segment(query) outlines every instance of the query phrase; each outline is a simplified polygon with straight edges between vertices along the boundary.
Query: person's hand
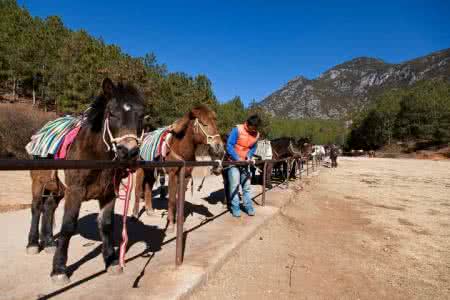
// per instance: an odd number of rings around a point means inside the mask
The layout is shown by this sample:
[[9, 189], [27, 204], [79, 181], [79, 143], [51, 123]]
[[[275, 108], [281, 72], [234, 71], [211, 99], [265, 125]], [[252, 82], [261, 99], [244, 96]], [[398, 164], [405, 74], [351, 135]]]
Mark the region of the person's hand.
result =
[[253, 158], [249, 159], [248, 158], [248, 162], [251, 164], [249, 165], [255, 165], [256, 163], [255, 159]]

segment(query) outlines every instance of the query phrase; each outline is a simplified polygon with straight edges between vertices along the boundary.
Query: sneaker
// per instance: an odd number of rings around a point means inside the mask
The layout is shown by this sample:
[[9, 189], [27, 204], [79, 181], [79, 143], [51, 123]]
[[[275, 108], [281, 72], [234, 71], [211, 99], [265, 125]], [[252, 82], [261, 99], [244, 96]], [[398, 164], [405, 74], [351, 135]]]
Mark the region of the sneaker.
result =
[[255, 216], [255, 211], [252, 207], [251, 209], [246, 209], [247, 214], [250, 216]]
[[240, 218], [241, 214], [240, 211], [231, 211], [232, 216], [236, 218]]

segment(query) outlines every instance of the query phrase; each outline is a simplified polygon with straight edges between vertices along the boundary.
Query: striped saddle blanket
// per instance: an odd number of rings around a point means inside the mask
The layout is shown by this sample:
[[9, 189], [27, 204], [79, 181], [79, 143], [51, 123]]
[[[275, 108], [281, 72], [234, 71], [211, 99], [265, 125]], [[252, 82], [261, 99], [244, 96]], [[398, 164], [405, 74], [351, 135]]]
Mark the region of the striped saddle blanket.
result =
[[151, 132], [146, 133], [140, 147], [140, 156], [142, 160], [147, 161], [154, 161], [165, 157], [168, 151], [167, 142], [170, 139], [171, 135], [169, 127], [163, 127]]
[[36, 134], [31, 137], [31, 141], [26, 146], [25, 148], [29, 155], [46, 158], [50, 156], [57, 158], [63, 159], [67, 153], [68, 147], [73, 141], [82, 125], [84, 119], [80, 117], [66, 116], [47, 122]]

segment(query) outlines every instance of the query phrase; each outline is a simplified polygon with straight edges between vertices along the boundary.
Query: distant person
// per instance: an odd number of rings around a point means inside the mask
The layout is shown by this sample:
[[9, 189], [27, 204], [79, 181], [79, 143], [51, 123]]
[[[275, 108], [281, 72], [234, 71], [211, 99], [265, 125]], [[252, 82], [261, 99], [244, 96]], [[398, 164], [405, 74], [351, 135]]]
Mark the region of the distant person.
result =
[[332, 168], [337, 168], [337, 160], [339, 152], [339, 151], [336, 145], [333, 144], [330, 149], [330, 153], [331, 165]]
[[[254, 162], [252, 158], [256, 150], [257, 141], [259, 137], [258, 129], [261, 124], [261, 120], [258, 115], [253, 115], [248, 118], [244, 124], [238, 125], [232, 129], [228, 138], [226, 148], [229, 158], [233, 161], [250, 161]], [[246, 213], [250, 216], [255, 216], [255, 210], [253, 206], [251, 195], [251, 189], [250, 185], [251, 181], [251, 174], [249, 166], [231, 166], [227, 171], [228, 183], [226, 187], [229, 199], [230, 199], [230, 211], [234, 217], [240, 217], [241, 213], [240, 209], [239, 192], [239, 187], [242, 187], [243, 206]]]

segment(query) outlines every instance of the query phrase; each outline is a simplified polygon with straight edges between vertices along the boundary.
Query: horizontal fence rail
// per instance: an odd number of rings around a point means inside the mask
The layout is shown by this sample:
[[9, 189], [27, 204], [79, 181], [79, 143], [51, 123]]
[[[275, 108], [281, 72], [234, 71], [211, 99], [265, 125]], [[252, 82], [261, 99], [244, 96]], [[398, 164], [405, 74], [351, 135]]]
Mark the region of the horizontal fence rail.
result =
[[[206, 166], [218, 167], [221, 163], [224, 167], [231, 166], [245, 166], [254, 164], [248, 161], [226, 161], [222, 162], [216, 161], [166, 161], [162, 162], [142, 161], [119, 161], [97, 160], [61, 160], [40, 159], [36, 160], [0, 160], [0, 170], [48, 170], [83, 169], [93, 169], [97, 170], [102, 169], [123, 169], [150, 168], [173, 167], [208, 167]], [[272, 163], [285, 162], [290, 159], [281, 159], [277, 160], [257, 160], [254, 165], [260, 165], [266, 163]]]
[[[245, 166], [254, 165], [258, 167], [262, 173], [262, 180], [261, 206], [265, 206], [266, 194], [266, 187], [267, 175], [272, 176], [266, 172], [269, 165], [274, 165], [278, 163], [285, 163], [287, 167], [285, 181], [288, 186], [291, 174], [302, 176], [303, 171], [309, 175], [311, 167], [313, 173], [321, 163], [314, 160], [306, 160], [303, 158], [296, 156], [295, 157], [273, 160], [256, 160], [254, 163], [250, 161], [168, 161], [161, 162], [143, 161], [117, 161], [95, 160], [54, 160], [48, 159], [26, 160], [0, 160], [0, 171], [40, 170], [60, 170], [83, 169], [101, 170], [106, 169], [136, 169], [141, 168], [145, 169], [152, 168], [178, 168], [178, 179], [179, 185], [177, 189], [177, 213], [176, 252], [175, 263], [177, 266], [182, 264], [183, 260], [184, 238], [184, 217], [185, 185], [185, 177], [186, 167], [218, 167], [221, 165], [226, 168], [232, 166]], [[294, 170], [291, 169], [296, 162]], [[264, 167], [260, 168], [261, 164]]]

